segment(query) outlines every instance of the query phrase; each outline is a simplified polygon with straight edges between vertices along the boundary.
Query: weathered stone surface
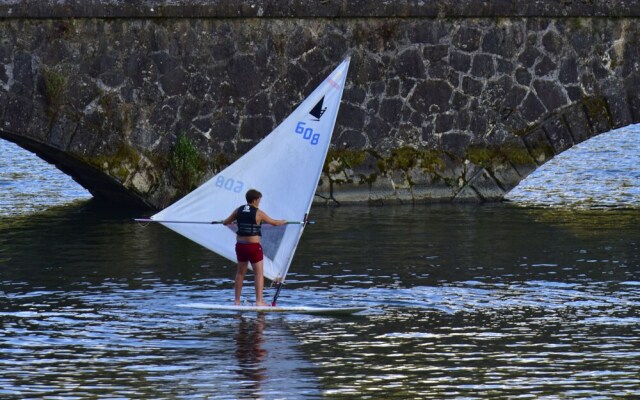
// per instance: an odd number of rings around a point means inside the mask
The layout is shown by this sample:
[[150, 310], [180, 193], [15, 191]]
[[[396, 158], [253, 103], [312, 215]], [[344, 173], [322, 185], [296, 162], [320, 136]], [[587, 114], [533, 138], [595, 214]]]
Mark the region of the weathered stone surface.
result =
[[476, 77], [485, 78], [492, 77], [495, 73], [495, 65], [493, 57], [489, 55], [481, 54], [477, 54], [473, 59], [472, 63], [471, 74]]
[[248, 1], [210, 0], [191, 0], [179, 2], [164, 0], [132, 0], [124, 2], [120, 0], [52, 0], [30, 1], [1, 0], [0, 5], [0, 17], [17, 17], [96, 18], [115, 17], [198, 18], [207, 17], [230, 18], [246, 18], [270, 16], [275, 17], [303, 17], [311, 15], [318, 17], [413, 17], [434, 18], [453, 17], [462, 18], [485, 17], [602, 17], [613, 15], [620, 17], [633, 17], [640, 16], [640, 5], [633, 1], [599, 2], [555, 0], [520, 0], [516, 1], [498, 0], [491, 1], [481, 0], [435, 1], [424, 2], [402, 1], [383, 2], [366, 0], [353, 0], [347, 3], [341, 0], [329, 0], [318, 2], [312, 0], [292, 1], [269, 0], [258, 3]]
[[622, 96], [618, 93], [626, 91], [622, 89], [618, 91], [610, 90], [605, 95], [605, 101], [608, 107], [612, 122], [614, 128], [624, 127], [633, 123], [633, 120], [629, 106], [627, 103], [629, 99], [625, 96]]
[[584, 107], [593, 132], [605, 132], [614, 128], [605, 99], [602, 97], [592, 97], [584, 101]]
[[473, 27], [464, 26], [459, 28], [457, 32], [453, 36], [452, 42], [455, 47], [464, 51], [469, 52], [474, 52], [479, 48], [480, 44], [481, 37], [482, 31]]
[[500, 189], [502, 193], [496, 191], [493, 193], [497, 193], [501, 196], [498, 198], [494, 198], [494, 200], [500, 200], [509, 190], [513, 189], [522, 178], [528, 174], [524, 173], [520, 173], [512, 164], [508, 163], [500, 164], [492, 166], [493, 168], [492, 175]]
[[465, 73], [468, 72], [471, 66], [471, 56], [460, 52], [452, 51], [450, 54], [449, 64], [453, 70]]
[[24, 97], [10, 96], [6, 99], [6, 104], [4, 112], [4, 124], [3, 129], [12, 132], [21, 132], [26, 130], [30, 122], [30, 120], [34, 104]]
[[552, 144], [550, 143], [544, 130], [540, 128], [527, 135], [524, 140], [531, 155], [540, 166], [555, 156]]
[[[44, 159], [61, 160], [64, 170], [100, 196], [134, 201], [161, 208], [180, 194], [167, 162], [178, 137], [184, 134], [198, 150], [202, 177], [208, 177], [242, 155], [276, 126], [347, 54], [353, 57], [331, 148], [351, 151], [364, 156], [363, 164], [347, 165], [344, 157], [337, 160], [337, 172], [323, 174], [322, 196], [344, 201], [496, 201], [536, 167], [575, 144], [613, 128], [640, 121], [640, 79], [638, 46], [640, 7], [627, 2], [523, 1], [488, 1], [382, 2], [370, 0], [286, 1], [168, 0], [58, 0], [32, 1], [0, 0], [0, 115], [4, 116], [0, 136], [37, 151]], [[484, 147], [485, 157], [470, 162], [470, 147]], [[416, 162], [408, 167], [399, 153], [413, 156]]]
[[569, 129], [564, 122], [563, 118], [558, 116], [550, 119], [543, 124], [543, 128], [547, 135], [547, 137], [550, 141], [555, 153], [558, 154], [568, 149], [574, 145]]
[[423, 58], [418, 49], [411, 49], [399, 54], [399, 55], [396, 61], [396, 67], [399, 71], [403, 71], [406, 77], [420, 79], [425, 79], [425, 70]]
[[529, 91], [527, 95], [523, 101], [520, 106], [520, 113], [528, 121], [541, 119], [540, 118], [544, 115], [546, 111], [545, 107], [533, 91]]
[[414, 91], [412, 96], [409, 101], [416, 111], [426, 114], [442, 112], [446, 111], [449, 107], [449, 103], [451, 99], [453, 92], [451, 85], [447, 82], [436, 80], [428, 80], [419, 83]]
[[11, 86], [11, 91], [14, 95], [24, 97], [30, 97], [34, 88], [34, 74], [32, 62], [32, 57], [28, 52], [20, 51], [15, 54], [13, 61], [13, 66], [12, 70], [13, 82]]
[[586, 115], [584, 111], [584, 108], [581, 104], [567, 108], [562, 114], [571, 134], [573, 141], [577, 144], [591, 137], [593, 134]]
[[502, 199], [505, 193], [503, 189], [498, 185], [495, 179], [491, 176], [487, 170], [482, 169], [470, 180], [469, 184], [480, 197], [484, 201], [496, 201]]
[[568, 103], [568, 100], [563, 92], [562, 87], [554, 81], [542, 80], [534, 80], [533, 85], [538, 97], [547, 110], [551, 112], [562, 107]]
[[470, 186], [466, 186], [456, 194], [453, 200], [455, 202], [466, 202], [464, 203], [470, 202], [481, 203], [483, 200], [476, 190], [475, 190]]

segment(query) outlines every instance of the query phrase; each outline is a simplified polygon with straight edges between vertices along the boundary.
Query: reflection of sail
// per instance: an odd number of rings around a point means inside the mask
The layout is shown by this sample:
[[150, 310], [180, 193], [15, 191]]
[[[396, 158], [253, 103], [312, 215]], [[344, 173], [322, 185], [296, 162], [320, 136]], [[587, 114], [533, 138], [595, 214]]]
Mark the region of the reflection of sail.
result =
[[[264, 195], [260, 207], [275, 218], [291, 221], [304, 221], [309, 211], [317, 186], [331, 139], [345, 83], [350, 59], [346, 59], [275, 129], [246, 154], [192, 192], [172, 205], [151, 217], [178, 233], [235, 262], [235, 232], [223, 226], [207, 224], [206, 222], [223, 220], [238, 206], [245, 203], [244, 194], [250, 188], [258, 189]], [[264, 255], [264, 276], [272, 280], [284, 281], [294, 253], [304, 228], [304, 224], [292, 224], [266, 230], [263, 243]], [[167, 221], [182, 221], [177, 223]]]

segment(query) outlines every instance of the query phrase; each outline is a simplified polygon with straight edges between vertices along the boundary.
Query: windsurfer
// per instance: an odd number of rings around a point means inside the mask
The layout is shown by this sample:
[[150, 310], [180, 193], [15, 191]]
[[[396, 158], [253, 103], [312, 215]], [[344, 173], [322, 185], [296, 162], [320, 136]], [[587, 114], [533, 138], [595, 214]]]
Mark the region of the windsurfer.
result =
[[286, 220], [274, 220], [258, 208], [262, 197], [260, 192], [254, 189], [247, 190], [245, 197], [248, 204], [236, 208], [222, 223], [226, 225], [236, 222], [238, 228], [236, 246], [235, 248], [238, 262], [237, 270], [235, 278], [235, 305], [241, 305], [240, 298], [245, 276], [250, 262], [255, 275], [254, 279], [256, 302], [256, 306], [268, 306], [263, 300], [264, 277], [263, 264], [263, 251], [260, 243], [261, 233], [261, 223], [265, 223], [277, 226], [285, 224]]

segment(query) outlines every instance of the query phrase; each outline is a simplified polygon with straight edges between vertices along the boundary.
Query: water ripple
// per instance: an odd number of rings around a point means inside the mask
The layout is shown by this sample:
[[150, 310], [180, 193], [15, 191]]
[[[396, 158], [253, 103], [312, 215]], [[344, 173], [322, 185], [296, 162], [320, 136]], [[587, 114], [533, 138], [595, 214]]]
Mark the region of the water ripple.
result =
[[[33, 178], [28, 168], [18, 167], [7, 173], [7, 163], [0, 165], [0, 318], [0, 398], [221, 398], [299, 399], [304, 398], [625, 398], [640, 394], [640, 248], [637, 199], [637, 157], [635, 136], [622, 132], [620, 148], [626, 149], [628, 157], [614, 165], [584, 170], [581, 177], [620, 186], [612, 196], [589, 201], [570, 184], [555, 200], [551, 193], [566, 182], [547, 178], [524, 204], [567, 204], [572, 207], [522, 207], [510, 205], [440, 205], [373, 208], [363, 207], [313, 208], [315, 224], [306, 230], [279, 303], [371, 307], [366, 313], [346, 318], [298, 315], [218, 314], [175, 306], [191, 302], [232, 303], [234, 265], [161, 227], [131, 224], [131, 214], [90, 201], [68, 204], [69, 198], [80, 199], [65, 183], [56, 197], [27, 182]], [[626, 186], [612, 181], [620, 172], [635, 180]], [[251, 285], [247, 284], [243, 301], [252, 300]], [[608, 158], [618, 158], [618, 148], [608, 150]]]

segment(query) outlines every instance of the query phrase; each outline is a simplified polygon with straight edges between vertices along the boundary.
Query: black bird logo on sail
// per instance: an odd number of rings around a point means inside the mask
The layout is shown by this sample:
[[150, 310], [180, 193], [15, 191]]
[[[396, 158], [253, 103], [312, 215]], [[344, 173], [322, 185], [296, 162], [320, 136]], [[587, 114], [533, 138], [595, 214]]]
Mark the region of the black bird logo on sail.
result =
[[325, 106], [323, 109], [323, 105], [324, 97], [322, 97], [318, 103], [313, 107], [309, 113], [310, 114], [314, 117], [315, 117], [318, 122], [322, 116], [325, 112], [327, 108]]

